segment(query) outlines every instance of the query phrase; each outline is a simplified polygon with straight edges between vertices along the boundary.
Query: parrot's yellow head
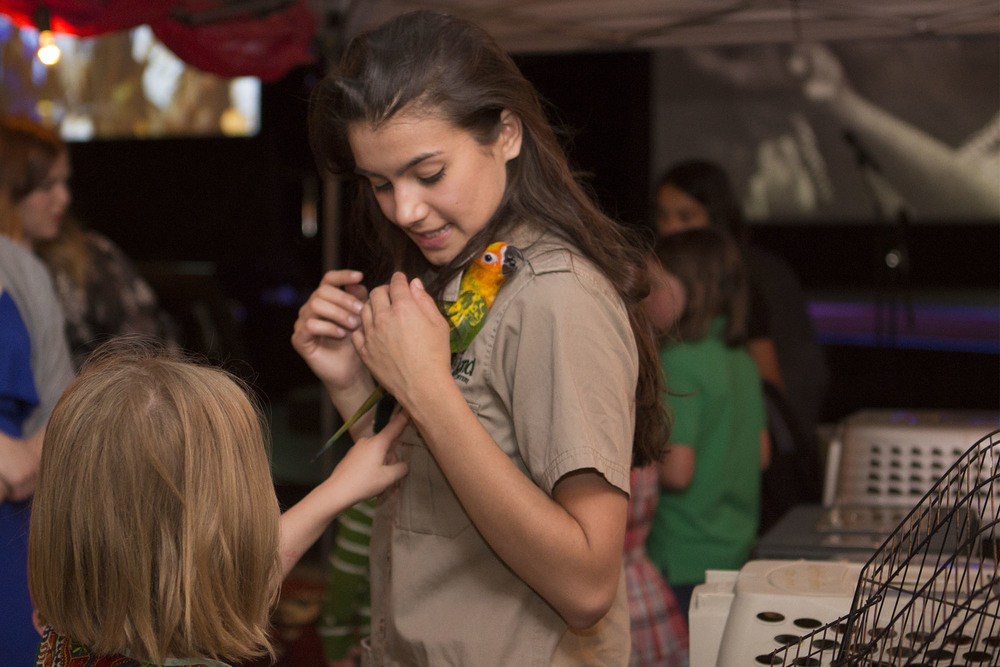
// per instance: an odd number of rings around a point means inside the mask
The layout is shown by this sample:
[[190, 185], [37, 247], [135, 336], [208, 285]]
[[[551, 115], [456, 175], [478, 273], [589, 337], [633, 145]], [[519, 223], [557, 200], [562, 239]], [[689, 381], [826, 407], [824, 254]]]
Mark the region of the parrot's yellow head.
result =
[[505, 242], [494, 242], [487, 247], [482, 254], [473, 261], [464, 272], [460, 291], [472, 291], [482, 296], [490, 306], [500, 287], [509, 275], [515, 271], [524, 257], [519, 249]]

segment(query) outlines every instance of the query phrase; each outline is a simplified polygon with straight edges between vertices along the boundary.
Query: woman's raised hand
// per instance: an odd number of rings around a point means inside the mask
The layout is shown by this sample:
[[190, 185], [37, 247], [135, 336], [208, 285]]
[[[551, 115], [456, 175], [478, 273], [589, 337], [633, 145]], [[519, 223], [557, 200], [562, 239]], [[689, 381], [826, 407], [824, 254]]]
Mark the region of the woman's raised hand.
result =
[[299, 311], [291, 339], [294, 348], [331, 392], [350, 387], [366, 376], [365, 370], [351, 340], [351, 334], [361, 326], [360, 313], [368, 297], [366, 288], [361, 284], [362, 272], [351, 270], [328, 271], [323, 277], [319, 285]]

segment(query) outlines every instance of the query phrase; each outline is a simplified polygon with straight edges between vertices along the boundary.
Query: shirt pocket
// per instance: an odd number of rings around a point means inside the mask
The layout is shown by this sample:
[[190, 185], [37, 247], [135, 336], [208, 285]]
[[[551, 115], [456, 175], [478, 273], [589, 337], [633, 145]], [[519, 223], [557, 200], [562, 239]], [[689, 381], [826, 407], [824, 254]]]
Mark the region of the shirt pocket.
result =
[[437, 463], [415, 428], [410, 424], [400, 438], [400, 456], [408, 465], [408, 472], [399, 489], [400, 503], [395, 525], [398, 529], [418, 533], [453, 538], [470, 527], [471, 521]]

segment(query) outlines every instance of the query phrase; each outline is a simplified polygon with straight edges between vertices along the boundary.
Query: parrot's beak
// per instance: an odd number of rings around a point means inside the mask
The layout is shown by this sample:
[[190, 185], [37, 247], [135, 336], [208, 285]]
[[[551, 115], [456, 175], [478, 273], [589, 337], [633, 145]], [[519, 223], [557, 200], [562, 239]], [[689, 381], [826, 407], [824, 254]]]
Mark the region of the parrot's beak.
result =
[[504, 247], [504, 253], [501, 267], [501, 271], [504, 276], [508, 276], [516, 271], [520, 263], [523, 259], [523, 255], [519, 249], [510, 245]]

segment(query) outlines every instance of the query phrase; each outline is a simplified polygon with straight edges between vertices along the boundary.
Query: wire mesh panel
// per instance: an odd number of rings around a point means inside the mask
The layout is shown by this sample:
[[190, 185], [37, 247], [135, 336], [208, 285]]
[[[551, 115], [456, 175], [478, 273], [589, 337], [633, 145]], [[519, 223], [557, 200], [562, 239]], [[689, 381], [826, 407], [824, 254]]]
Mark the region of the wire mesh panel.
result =
[[961, 456], [929, 490], [861, 570], [850, 613], [800, 638], [791, 638], [787, 646], [757, 658], [759, 664], [816, 667], [870, 666], [875, 667], [1000, 665], [1000, 579], [998, 573], [1000, 522], [1000, 434], [1000, 430], [983, 438]]

